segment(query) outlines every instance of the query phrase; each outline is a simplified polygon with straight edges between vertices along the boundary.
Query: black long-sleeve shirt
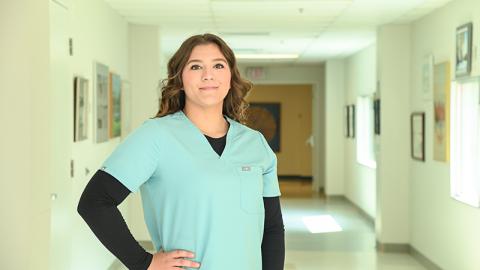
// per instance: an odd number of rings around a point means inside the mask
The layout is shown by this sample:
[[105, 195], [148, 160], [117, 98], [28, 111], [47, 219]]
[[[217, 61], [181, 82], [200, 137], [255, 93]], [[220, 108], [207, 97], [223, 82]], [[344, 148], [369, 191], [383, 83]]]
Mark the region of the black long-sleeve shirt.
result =
[[[103, 171], [98, 170], [87, 185], [81, 196], [77, 210], [103, 245], [113, 254], [126, 266], [130, 269], [141, 270], [147, 269], [151, 262], [153, 255], [143, 249], [131, 234], [117, 206], [130, 194], [130, 190], [114, 177]], [[262, 266], [263, 270], [281, 270], [284, 266], [285, 249], [284, 238], [284, 228], [280, 204], [279, 197], [264, 197], [265, 217], [264, 234], [261, 248], [262, 252]], [[214, 150], [221, 156], [226, 143], [226, 136], [219, 138], [212, 138], [205, 135]]]

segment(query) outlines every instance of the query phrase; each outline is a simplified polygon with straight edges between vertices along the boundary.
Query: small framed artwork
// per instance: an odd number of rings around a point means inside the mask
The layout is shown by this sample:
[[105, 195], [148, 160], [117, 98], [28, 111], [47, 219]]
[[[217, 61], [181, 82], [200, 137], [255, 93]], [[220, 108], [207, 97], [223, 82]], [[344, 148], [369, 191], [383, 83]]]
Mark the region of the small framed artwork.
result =
[[468, 76], [471, 70], [472, 48], [472, 39], [473, 23], [467, 23], [457, 28], [456, 33], [456, 66], [455, 71], [456, 77]]
[[350, 138], [355, 138], [355, 105], [350, 105], [349, 108], [349, 124]]
[[74, 77], [74, 142], [81, 141], [87, 139], [88, 129], [88, 80], [82, 77]]
[[424, 59], [422, 69], [422, 88], [423, 100], [428, 101], [432, 100], [433, 94], [433, 74], [434, 62], [434, 58], [433, 54], [429, 54], [424, 57]]
[[374, 115], [374, 134], [376, 135], [380, 135], [380, 99], [376, 99], [373, 101]]
[[99, 143], [107, 141], [109, 137], [108, 123], [109, 105], [108, 95], [109, 81], [109, 69], [106, 65], [96, 62], [94, 64], [94, 88], [95, 114], [94, 120], [95, 132], [95, 142]]
[[411, 114], [411, 155], [414, 160], [425, 161], [425, 112], [416, 112]]
[[114, 73], [110, 73], [109, 82], [109, 137], [112, 138], [119, 137], [121, 134], [121, 90], [122, 84], [121, 79], [119, 75]]
[[450, 77], [450, 62], [444, 62], [434, 66], [434, 98], [433, 103], [434, 107], [433, 114], [434, 118], [433, 125], [434, 129], [433, 136], [433, 160], [444, 162], [449, 162], [450, 150], [450, 90], [451, 86]]
[[345, 106], [344, 110], [345, 124], [344, 128], [345, 130], [345, 137], [348, 138], [350, 137], [350, 131], [349, 114], [349, 106]]
[[281, 104], [277, 102], [270, 103], [256, 102], [251, 102], [247, 110], [247, 126], [258, 131], [262, 133], [272, 150], [277, 153], [281, 150], [280, 146], [280, 142]]

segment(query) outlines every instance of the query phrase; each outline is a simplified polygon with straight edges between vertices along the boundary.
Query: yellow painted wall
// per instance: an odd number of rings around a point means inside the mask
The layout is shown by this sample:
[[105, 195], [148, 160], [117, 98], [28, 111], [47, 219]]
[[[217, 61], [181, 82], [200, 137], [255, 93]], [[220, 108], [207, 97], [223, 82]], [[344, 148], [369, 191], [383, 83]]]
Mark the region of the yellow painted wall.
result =
[[311, 85], [255, 85], [247, 98], [248, 102], [278, 102], [281, 104], [280, 119], [280, 152], [276, 153], [278, 161], [278, 175], [289, 175], [312, 176], [312, 149], [306, 142], [312, 133], [312, 89]]

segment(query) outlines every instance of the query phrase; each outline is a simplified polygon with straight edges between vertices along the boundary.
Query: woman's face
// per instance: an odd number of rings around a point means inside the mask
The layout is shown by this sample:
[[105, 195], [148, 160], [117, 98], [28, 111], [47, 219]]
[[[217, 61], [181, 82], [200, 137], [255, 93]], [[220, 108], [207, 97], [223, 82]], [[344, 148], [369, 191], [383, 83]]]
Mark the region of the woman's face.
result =
[[224, 99], [230, 89], [231, 73], [227, 60], [215, 44], [207, 44], [205, 45], [199, 45], [194, 48], [182, 72], [183, 87], [185, 92], [186, 97], [185, 101], [186, 105], [204, 108], [218, 106], [222, 107]]

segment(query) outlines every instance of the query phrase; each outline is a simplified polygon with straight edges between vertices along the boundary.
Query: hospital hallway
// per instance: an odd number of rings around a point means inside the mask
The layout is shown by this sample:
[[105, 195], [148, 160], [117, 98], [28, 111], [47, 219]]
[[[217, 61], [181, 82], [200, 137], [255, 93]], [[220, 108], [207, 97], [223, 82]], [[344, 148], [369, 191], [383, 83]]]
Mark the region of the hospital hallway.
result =
[[426, 269], [408, 253], [389, 253], [377, 252], [375, 246], [375, 233], [373, 225], [363, 214], [348, 201], [341, 197], [327, 198], [322, 195], [311, 195], [309, 183], [300, 181], [280, 181], [282, 193], [281, 202], [285, 229], [286, 251], [285, 270], [316, 270], [320, 269], [337, 270], [422, 270]]
[[[155, 253], [154, 245], [195, 249], [208, 268], [220, 249], [236, 257], [223, 256], [228, 268], [202, 270], [256, 270], [249, 263], [261, 263], [247, 258], [263, 238], [260, 213], [277, 213], [262, 205], [263, 197], [280, 196], [286, 246], [284, 270], [480, 270], [480, 0], [57, 0], [0, 0], [0, 270], [126, 270], [114, 251], [101, 241], [90, 224], [107, 214], [87, 214], [93, 210], [113, 210], [113, 200], [132, 236], [148, 252]], [[116, 189], [104, 182], [88, 190], [109, 201], [82, 195], [99, 170], [112, 174]], [[101, 227], [121, 248], [116, 225], [105, 225]], [[97, 202], [87, 211], [78, 209], [82, 197]], [[106, 196], [102, 191], [118, 189], [129, 197]], [[227, 122], [220, 121], [220, 110]]]

